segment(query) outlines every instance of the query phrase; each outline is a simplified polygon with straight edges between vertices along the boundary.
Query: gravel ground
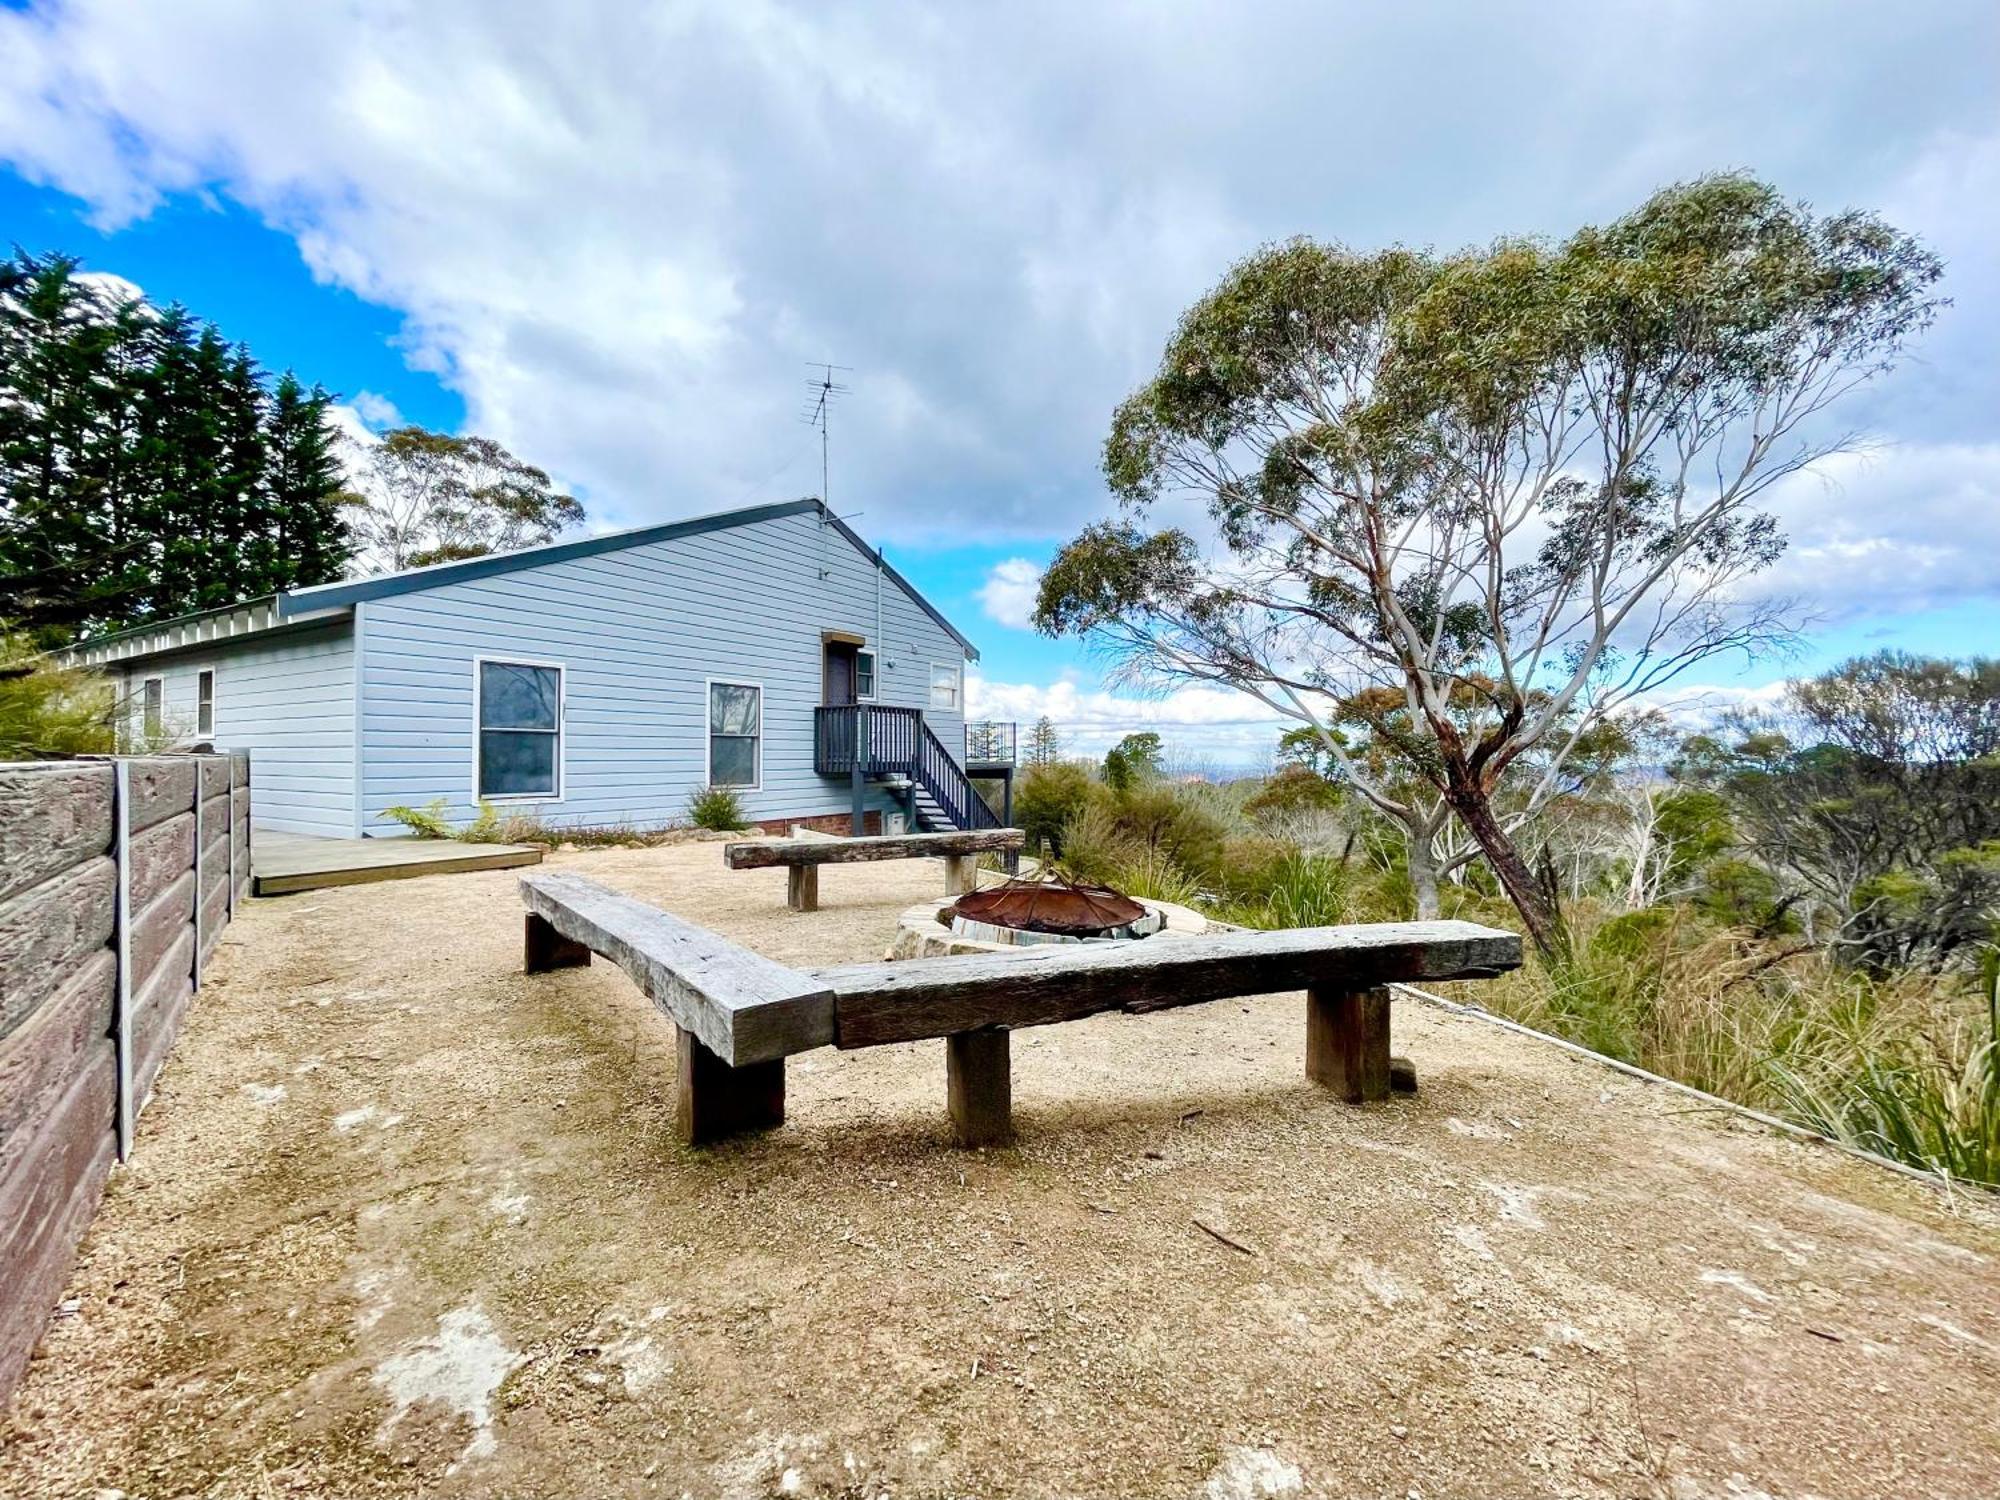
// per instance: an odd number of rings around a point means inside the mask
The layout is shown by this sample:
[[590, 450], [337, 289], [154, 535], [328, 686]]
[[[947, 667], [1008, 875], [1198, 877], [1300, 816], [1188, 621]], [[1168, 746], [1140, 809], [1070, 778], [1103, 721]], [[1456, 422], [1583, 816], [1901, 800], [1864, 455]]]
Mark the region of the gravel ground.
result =
[[[1397, 1006], [1397, 1049], [1416, 1059], [1422, 1092], [1353, 1110], [1303, 1080], [1303, 1002], [1297, 994], [1036, 1029], [1015, 1038], [1018, 1148], [965, 1154], [946, 1144], [940, 1042], [792, 1060], [790, 1123], [766, 1138], [695, 1152], [671, 1139], [671, 1031], [612, 967], [524, 978], [513, 874], [500, 872], [366, 886], [255, 903], [232, 929], [72, 1277], [73, 1314], [56, 1320], [7, 1420], [0, 1494], [26, 1496], [940, 1496], [1993, 1495], [2000, 1479], [2000, 1230], [1989, 1208], [1759, 1129], [1541, 1044], [1409, 1002]], [[920, 862], [827, 869], [817, 914], [785, 910], [782, 871], [726, 873], [713, 843], [554, 858], [787, 961], [878, 957], [901, 909], [941, 888], [941, 867]]]

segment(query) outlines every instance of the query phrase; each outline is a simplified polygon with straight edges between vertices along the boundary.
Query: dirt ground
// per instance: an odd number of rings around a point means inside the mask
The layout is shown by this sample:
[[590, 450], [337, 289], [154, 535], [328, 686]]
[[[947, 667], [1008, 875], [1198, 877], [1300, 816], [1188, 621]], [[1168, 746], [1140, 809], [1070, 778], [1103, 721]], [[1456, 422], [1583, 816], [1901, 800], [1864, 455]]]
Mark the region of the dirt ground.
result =
[[[751, 1142], [693, 1152], [671, 1139], [671, 1031], [614, 967], [523, 977], [514, 874], [502, 871], [359, 887], [253, 903], [200, 996], [6, 1426], [0, 1493], [11, 1496], [1192, 1496], [1990, 1496], [2000, 1490], [2000, 1229], [1988, 1208], [1752, 1126], [1545, 1045], [1408, 1001], [1396, 1006], [1397, 1048], [1417, 1061], [1419, 1094], [1349, 1109], [1302, 1078], [1303, 1002], [1297, 994], [1036, 1029], [1015, 1037], [1018, 1148], [965, 1154], [945, 1141], [942, 1043], [793, 1058], [788, 1125]], [[787, 961], [878, 957], [902, 908], [943, 888], [935, 863], [828, 868], [817, 914], [787, 911], [781, 871], [726, 873], [715, 844], [555, 858]]]

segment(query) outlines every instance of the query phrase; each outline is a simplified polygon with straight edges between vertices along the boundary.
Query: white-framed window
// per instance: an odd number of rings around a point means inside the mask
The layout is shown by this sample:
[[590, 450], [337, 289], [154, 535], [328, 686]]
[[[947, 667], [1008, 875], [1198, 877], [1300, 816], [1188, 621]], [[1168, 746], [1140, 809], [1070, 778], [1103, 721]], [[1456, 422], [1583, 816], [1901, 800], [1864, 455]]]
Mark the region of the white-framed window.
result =
[[203, 669], [197, 673], [197, 719], [196, 730], [198, 737], [207, 738], [214, 734], [215, 671], [211, 669]]
[[858, 701], [873, 701], [877, 694], [877, 659], [875, 651], [861, 648], [855, 654], [855, 696]]
[[762, 684], [711, 679], [706, 682], [707, 710], [706, 786], [753, 790], [761, 787]]
[[930, 670], [929, 704], [931, 708], [951, 712], [959, 712], [962, 693], [962, 665], [950, 663], [932, 663]]
[[164, 732], [164, 679], [156, 676], [144, 679], [142, 690], [142, 732], [149, 741], [158, 739]]
[[557, 663], [476, 658], [475, 663], [475, 796], [491, 801], [559, 799], [562, 794], [564, 666]]

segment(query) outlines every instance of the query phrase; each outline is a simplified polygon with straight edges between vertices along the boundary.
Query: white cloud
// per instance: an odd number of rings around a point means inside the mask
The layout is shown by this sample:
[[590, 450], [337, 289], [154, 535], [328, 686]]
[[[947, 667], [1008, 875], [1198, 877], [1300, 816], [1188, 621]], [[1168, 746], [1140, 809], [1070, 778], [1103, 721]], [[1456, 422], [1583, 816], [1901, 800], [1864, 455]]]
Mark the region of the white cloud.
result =
[[352, 481], [365, 471], [368, 451], [380, 441], [379, 436], [355, 405], [338, 401], [327, 408], [336, 436], [336, 444], [342, 464]]
[[1051, 684], [997, 683], [971, 673], [967, 680], [967, 708], [971, 717], [1016, 722], [1023, 733], [1039, 718], [1047, 716], [1062, 734], [1065, 753], [1098, 756], [1130, 732], [1157, 731], [1173, 755], [1210, 761], [1227, 768], [1262, 768], [1270, 761], [1285, 723], [1262, 703], [1246, 694], [1193, 684], [1152, 696], [1118, 694], [1065, 679]]
[[[168, 7], [75, 0], [0, 14], [0, 160], [83, 199], [98, 223], [123, 224], [177, 193], [214, 192], [293, 235], [315, 275], [403, 312], [407, 356], [464, 395], [469, 425], [583, 487], [601, 521], [620, 524], [818, 488], [810, 442], [792, 419], [807, 361], [831, 357], [856, 368], [835, 432], [832, 491], [887, 542], [1065, 536], [1104, 507], [1096, 457], [1112, 407], [1146, 372], [1179, 311], [1244, 250], [1297, 231], [1366, 244], [1480, 242], [1502, 232], [1558, 231], [1628, 206], [1661, 181], [1743, 161], [1825, 204], [1885, 203], [1951, 247], [1967, 288], [1991, 287], [1997, 119], [1988, 64], [1999, 16], [1983, 6], [1924, 8], [1860, 36], [1808, 4], [1659, 6], [1642, 17], [1576, 0], [1529, 28], [1503, 8], [1049, 6], [942, 12], [913, 3], [806, 9], [758, 0], [667, 7], [470, 0], [304, 6], [194, 0]], [[1907, 379], [1858, 421], [1938, 446], [1991, 440], [1995, 299], [1963, 295], [1949, 339], [1976, 379]], [[1790, 64], [1743, 89], [1741, 59], [1773, 55]]]
[[1777, 564], [1750, 585], [1755, 591], [1799, 599], [1821, 622], [1840, 622], [1866, 615], [1896, 615], [2000, 592], [2000, 441], [1960, 444], [1878, 444], [1827, 459], [1773, 489], [1767, 503], [1780, 519], [1790, 543]]
[[369, 428], [377, 432], [401, 425], [403, 421], [400, 411], [392, 400], [372, 391], [362, 390], [354, 396], [351, 405], [356, 416]]
[[986, 615], [1001, 624], [1016, 629], [1033, 629], [1032, 618], [1041, 576], [1041, 568], [1028, 559], [1012, 558], [999, 563], [992, 568], [986, 581], [977, 592]]
[[1634, 698], [1630, 706], [1632, 711], [1658, 710], [1681, 729], [1690, 731], [1712, 725], [1725, 714], [1739, 710], [1755, 712], [1777, 708], [1787, 690], [1787, 681], [1781, 679], [1755, 686], [1721, 683], [1677, 683]]

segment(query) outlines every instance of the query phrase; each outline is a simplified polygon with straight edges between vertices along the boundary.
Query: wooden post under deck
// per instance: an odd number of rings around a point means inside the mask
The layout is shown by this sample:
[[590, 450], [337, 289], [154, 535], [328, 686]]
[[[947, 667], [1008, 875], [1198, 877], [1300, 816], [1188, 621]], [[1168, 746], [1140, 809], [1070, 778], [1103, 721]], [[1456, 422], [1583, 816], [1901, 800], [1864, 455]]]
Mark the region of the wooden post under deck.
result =
[[680, 1138], [689, 1145], [706, 1144], [738, 1133], [776, 1128], [784, 1122], [785, 1079], [783, 1058], [731, 1068], [685, 1028], [676, 1027], [678, 1056], [675, 1125]]
[[1386, 987], [1352, 992], [1313, 988], [1307, 991], [1306, 1073], [1309, 1078], [1337, 1092], [1347, 1102], [1357, 1104], [1385, 1099], [1390, 1091], [1390, 996]]
[[1010, 1032], [998, 1027], [953, 1034], [946, 1037], [948, 1105], [956, 1142], [965, 1148], [1004, 1144], [1013, 1138], [1011, 1107]]

